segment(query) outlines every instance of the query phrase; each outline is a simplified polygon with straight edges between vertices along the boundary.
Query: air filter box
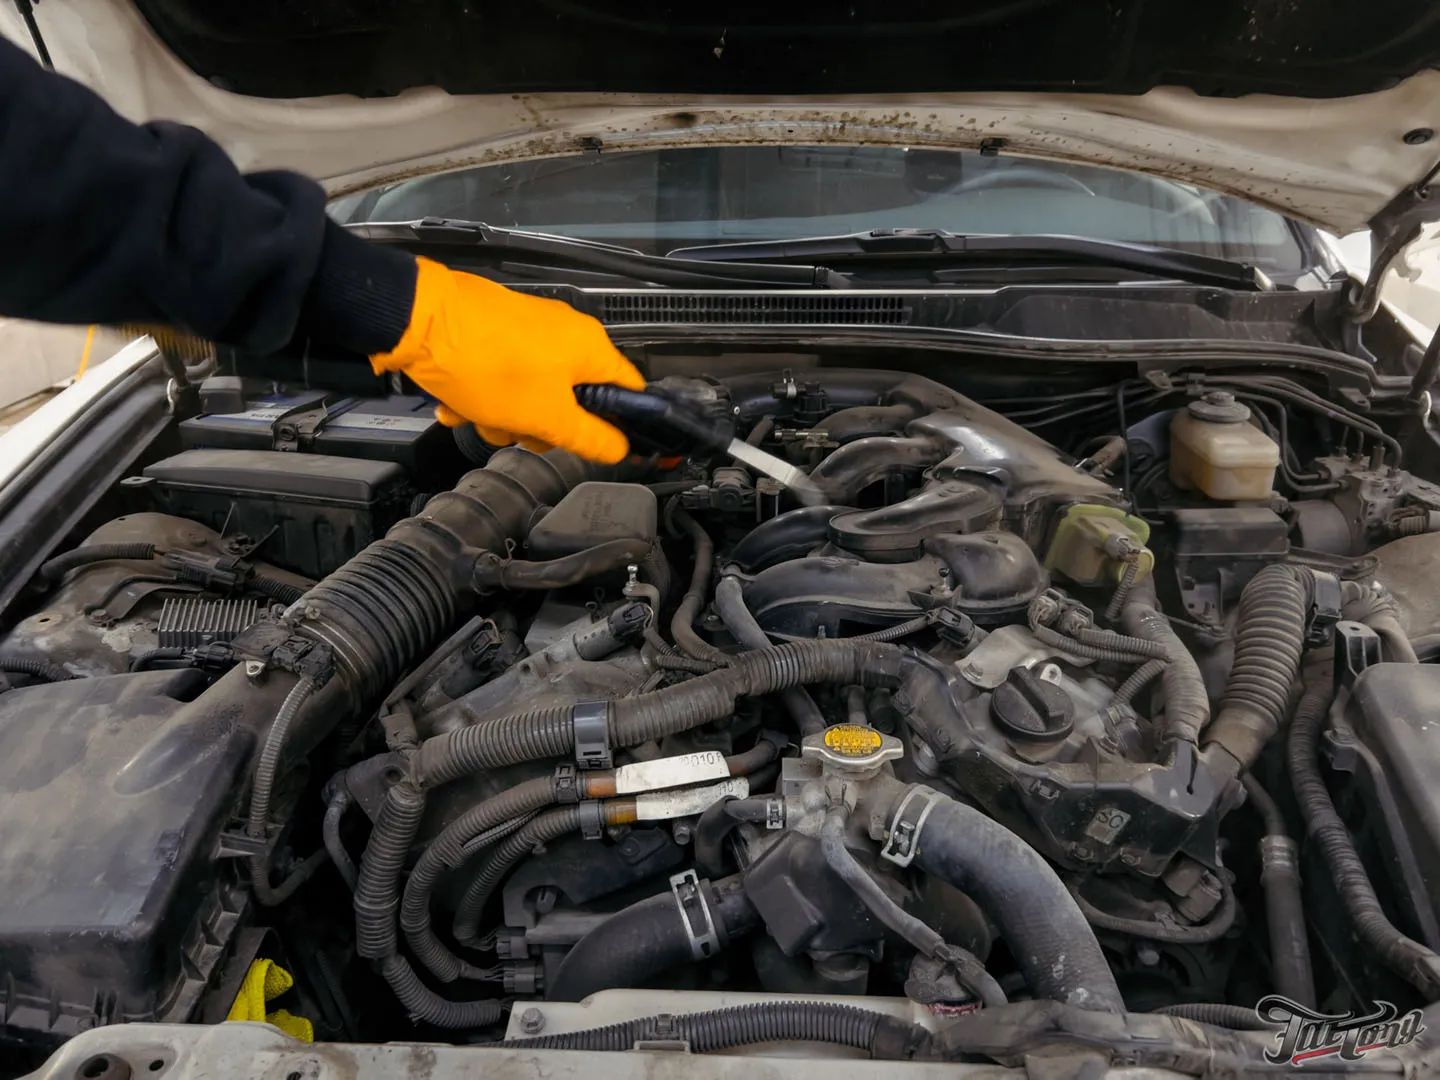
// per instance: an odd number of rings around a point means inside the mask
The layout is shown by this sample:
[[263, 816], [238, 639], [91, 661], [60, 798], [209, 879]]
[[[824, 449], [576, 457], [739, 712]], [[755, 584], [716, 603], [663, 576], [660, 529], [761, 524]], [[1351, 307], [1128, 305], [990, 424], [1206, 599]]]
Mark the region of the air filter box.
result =
[[400, 465], [391, 462], [256, 450], [190, 450], [147, 466], [139, 486], [148, 487], [159, 510], [207, 524], [231, 540], [241, 533], [256, 542], [264, 540], [258, 556], [282, 568], [317, 579], [338, 568], [407, 514], [413, 492]]

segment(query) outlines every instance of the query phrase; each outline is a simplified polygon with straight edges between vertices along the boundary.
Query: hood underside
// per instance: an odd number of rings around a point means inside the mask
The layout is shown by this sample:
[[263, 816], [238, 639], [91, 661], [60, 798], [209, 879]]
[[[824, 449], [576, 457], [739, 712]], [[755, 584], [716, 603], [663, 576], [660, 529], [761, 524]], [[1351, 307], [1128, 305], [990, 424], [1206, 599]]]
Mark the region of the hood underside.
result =
[[[1148, 171], [1231, 193], [1340, 232], [1362, 227], [1401, 192], [1425, 178], [1440, 157], [1440, 7], [1412, 0], [1362, 6], [1331, 0], [1283, 4], [1243, 0], [1159, 4], [1142, 0], [995, 0], [961, 7], [943, 3], [625, 4], [603, 0], [546, 0], [507, 6], [343, 0], [215, 6], [178, 0], [72, 0], [35, 6], [36, 26], [58, 69], [96, 87], [127, 116], [192, 122], [220, 140], [244, 168], [289, 167], [315, 175], [338, 193], [431, 171], [569, 153], [720, 144], [858, 144], [990, 149]], [[15, 41], [31, 38], [14, 7], [5, 6], [0, 29]]]

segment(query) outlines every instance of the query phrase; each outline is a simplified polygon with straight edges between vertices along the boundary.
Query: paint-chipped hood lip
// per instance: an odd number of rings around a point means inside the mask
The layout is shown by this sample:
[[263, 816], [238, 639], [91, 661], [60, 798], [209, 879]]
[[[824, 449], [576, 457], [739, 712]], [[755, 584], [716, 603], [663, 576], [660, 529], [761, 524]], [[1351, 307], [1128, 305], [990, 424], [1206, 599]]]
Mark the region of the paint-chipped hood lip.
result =
[[[1184, 86], [1157, 86], [1137, 94], [972, 89], [900, 93], [879, 92], [774, 94], [576, 91], [453, 93], [435, 86], [413, 86], [386, 98], [339, 94], [279, 98], [223, 89], [224, 76], [205, 77], [184, 61], [131, 0], [69, 0], [35, 6], [36, 23], [57, 69], [90, 84], [133, 119], [167, 118], [195, 124], [217, 138], [244, 169], [292, 168], [319, 178], [336, 195], [416, 175], [479, 164], [565, 154], [703, 145], [836, 143], [948, 148], [1002, 147], [1005, 152], [1141, 170], [1231, 193], [1339, 233], [1362, 228], [1386, 205], [1429, 174], [1440, 156], [1440, 72], [1425, 67], [1370, 92], [1338, 97], [1312, 97], [1313, 85], [1297, 81], [1294, 94], [1205, 95]], [[0, 31], [24, 44], [31, 38], [13, 5], [0, 9]]]

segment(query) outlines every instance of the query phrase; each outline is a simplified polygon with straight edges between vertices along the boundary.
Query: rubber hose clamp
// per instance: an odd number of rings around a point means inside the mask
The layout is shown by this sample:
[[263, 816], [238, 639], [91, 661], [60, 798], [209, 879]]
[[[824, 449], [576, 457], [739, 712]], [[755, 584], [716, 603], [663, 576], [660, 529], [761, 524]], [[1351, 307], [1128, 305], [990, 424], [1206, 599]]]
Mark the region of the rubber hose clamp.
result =
[[578, 803], [578, 821], [582, 837], [587, 840], [600, 840], [604, 834], [605, 821], [601, 802], [594, 800]]
[[609, 701], [598, 701], [578, 702], [572, 706], [572, 723], [576, 762], [579, 768], [587, 771], [613, 768], [613, 761], [609, 740]]

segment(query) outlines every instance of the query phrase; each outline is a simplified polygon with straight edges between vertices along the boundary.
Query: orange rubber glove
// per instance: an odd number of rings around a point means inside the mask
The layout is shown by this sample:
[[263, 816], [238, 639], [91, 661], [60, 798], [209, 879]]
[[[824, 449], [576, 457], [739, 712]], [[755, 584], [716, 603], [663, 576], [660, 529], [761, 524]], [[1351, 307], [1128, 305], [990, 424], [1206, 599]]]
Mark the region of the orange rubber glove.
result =
[[456, 271], [419, 257], [415, 299], [410, 323], [394, 351], [369, 357], [377, 374], [399, 370], [445, 404], [436, 410], [438, 419], [448, 427], [473, 422], [486, 442], [502, 446], [516, 442], [539, 453], [554, 446], [606, 465], [620, 461], [628, 452], [628, 440], [618, 429], [578, 406], [572, 388], [581, 383], [614, 383], [636, 391], [645, 389], [641, 374], [610, 342], [601, 323], [562, 302], [525, 295], [478, 276]]

